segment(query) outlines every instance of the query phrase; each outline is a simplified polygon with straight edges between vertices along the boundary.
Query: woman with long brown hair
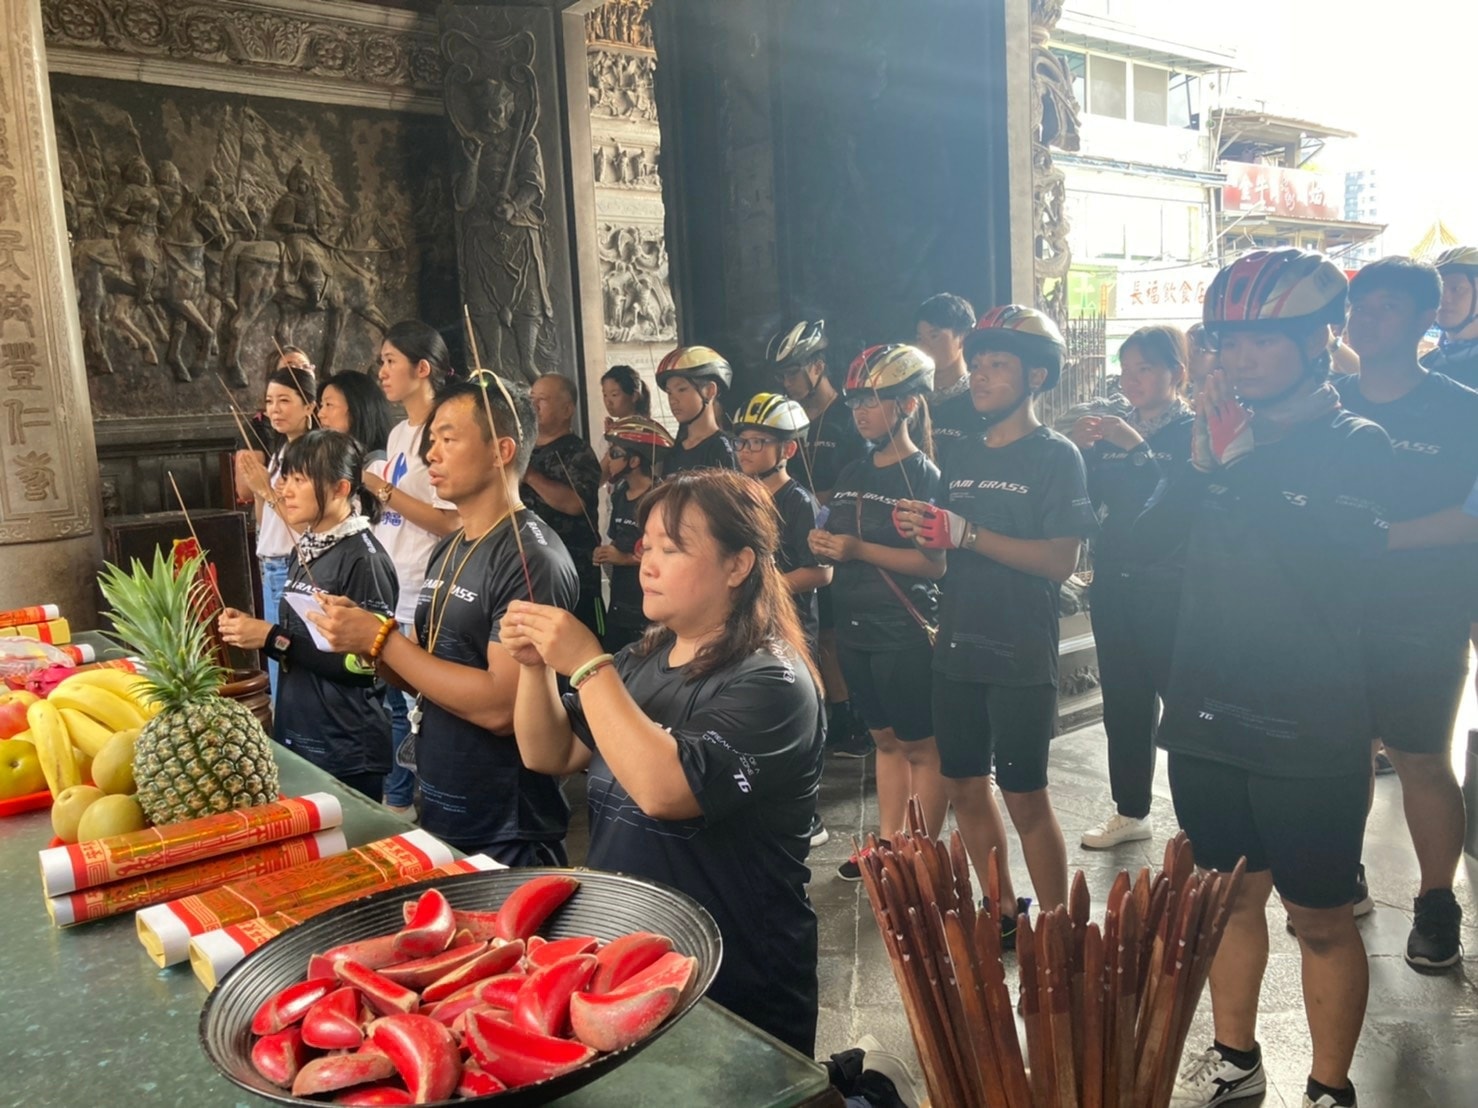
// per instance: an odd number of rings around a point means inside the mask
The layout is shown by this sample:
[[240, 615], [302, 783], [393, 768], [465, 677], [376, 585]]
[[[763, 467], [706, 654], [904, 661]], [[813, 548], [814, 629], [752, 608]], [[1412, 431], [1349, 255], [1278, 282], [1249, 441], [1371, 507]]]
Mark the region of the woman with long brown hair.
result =
[[[713, 913], [723, 937], [725, 959], [709, 996], [809, 1056], [813, 1052], [818, 999], [816, 918], [806, 894], [808, 850], [824, 734], [820, 687], [791, 598], [778, 565], [779, 519], [764, 486], [732, 471], [704, 470], [658, 484], [642, 501], [639, 515], [644, 547], [640, 571], [646, 617], [658, 625], [613, 658], [571, 612], [520, 601], [510, 604], [500, 640], [521, 666], [513, 726], [526, 768], [559, 776], [589, 769], [590, 841], [588, 865], [643, 876], [686, 892]], [[561, 699], [555, 679], [568, 675], [572, 691]]]

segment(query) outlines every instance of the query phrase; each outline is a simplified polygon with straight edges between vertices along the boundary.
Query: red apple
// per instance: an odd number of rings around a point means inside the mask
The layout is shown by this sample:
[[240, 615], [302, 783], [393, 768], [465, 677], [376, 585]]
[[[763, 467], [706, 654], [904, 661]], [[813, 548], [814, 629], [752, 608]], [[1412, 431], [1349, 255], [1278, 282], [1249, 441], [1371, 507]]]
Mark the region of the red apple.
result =
[[40, 698], [26, 690], [9, 690], [0, 693], [0, 740], [10, 739], [29, 729], [26, 720], [26, 709]]

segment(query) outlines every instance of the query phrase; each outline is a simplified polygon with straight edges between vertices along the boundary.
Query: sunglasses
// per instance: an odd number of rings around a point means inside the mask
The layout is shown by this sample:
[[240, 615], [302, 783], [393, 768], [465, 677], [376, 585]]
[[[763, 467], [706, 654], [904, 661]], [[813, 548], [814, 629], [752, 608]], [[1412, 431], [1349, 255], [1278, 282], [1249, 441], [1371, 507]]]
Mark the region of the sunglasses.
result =
[[614, 460], [625, 460], [632, 456], [631, 453], [623, 449], [612, 446], [608, 452], [608, 456]]

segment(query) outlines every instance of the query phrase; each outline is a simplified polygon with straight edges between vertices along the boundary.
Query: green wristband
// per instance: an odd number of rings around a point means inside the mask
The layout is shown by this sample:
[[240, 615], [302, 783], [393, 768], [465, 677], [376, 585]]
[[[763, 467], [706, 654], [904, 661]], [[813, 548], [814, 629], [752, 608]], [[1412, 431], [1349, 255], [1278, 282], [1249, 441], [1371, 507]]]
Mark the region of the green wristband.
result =
[[614, 655], [607, 653], [603, 653], [593, 658], [577, 668], [571, 675], [570, 680], [571, 689], [578, 691], [581, 685], [602, 667], [614, 661]]

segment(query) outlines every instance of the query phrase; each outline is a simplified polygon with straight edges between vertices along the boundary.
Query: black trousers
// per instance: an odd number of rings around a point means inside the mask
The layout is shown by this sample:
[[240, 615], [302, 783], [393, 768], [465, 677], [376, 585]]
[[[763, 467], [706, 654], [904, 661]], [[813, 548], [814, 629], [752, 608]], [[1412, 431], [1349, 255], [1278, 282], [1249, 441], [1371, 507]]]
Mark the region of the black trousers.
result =
[[1168, 687], [1180, 593], [1180, 578], [1168, 574], [1138, 575], [1106, 567], [1096, 568], [1090, 593], [1090, 608], [1102, 693], [1104, 726], [1107, 734], [1111, 790], [1119, 814], [1142, 819], [1149, 814], [1156, 757], [1155, 738], [1162, 700]]

